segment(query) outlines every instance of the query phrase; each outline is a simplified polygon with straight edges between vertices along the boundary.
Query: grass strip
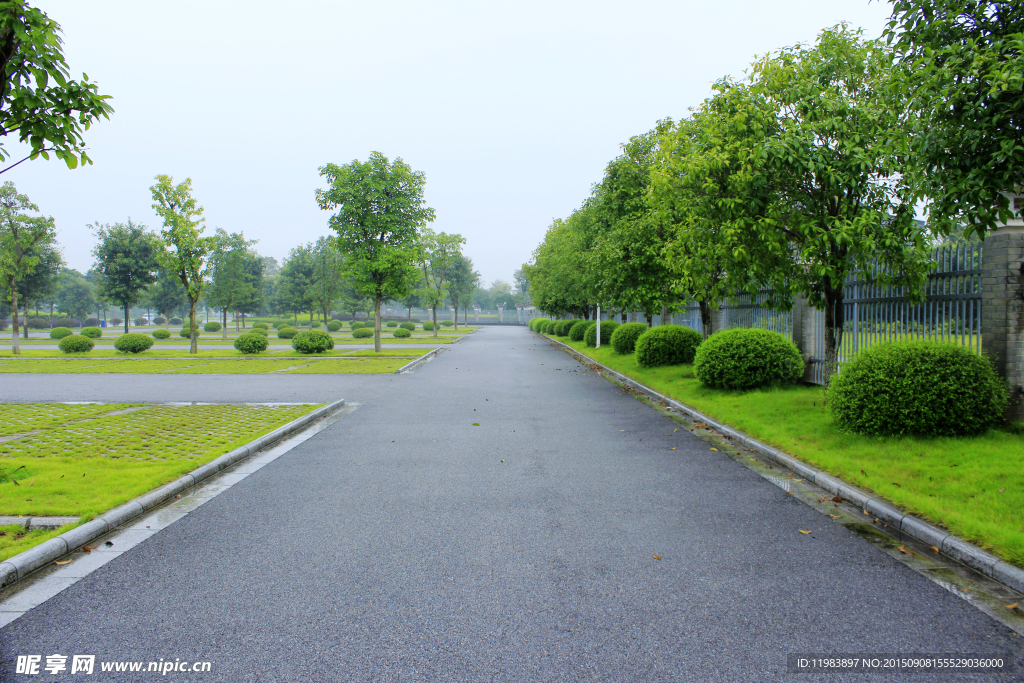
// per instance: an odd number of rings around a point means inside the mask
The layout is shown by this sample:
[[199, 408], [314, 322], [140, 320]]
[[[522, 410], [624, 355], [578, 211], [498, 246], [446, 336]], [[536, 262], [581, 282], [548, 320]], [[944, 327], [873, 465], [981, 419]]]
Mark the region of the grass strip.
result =
[[610, 346], [597, 349], [559, 338], [577, 351], [627, 376], [835, 476], [881, 496], [913, 514], [935, 523], [1020, 567], [1024, 567], [1024, 439], [1022, 434], [996, 429], [972, 438], [869, 437], [839, 432], [824, 407], [822, 387], [802, 385], [751, 391], [732, 391], [707, 388], [695, 378], [692, 365], [642, 368], [633, 357], [616, 354]]
[[316, 373], [345, 374], [388, 373], [405, 363], [406, 359], [374, 358], [349, 358], [336, 356], [295, 354], [284, 357], [257, 357], [215, 358], [198, 356], [181, 358], [116, 358], [91, 360], [87, 358], [47, 358], [0, 361], [0, 373], [89, 374], [263, 374], [285, 371], [300, 364], [313, 362], [309, 367], [317, 367]]

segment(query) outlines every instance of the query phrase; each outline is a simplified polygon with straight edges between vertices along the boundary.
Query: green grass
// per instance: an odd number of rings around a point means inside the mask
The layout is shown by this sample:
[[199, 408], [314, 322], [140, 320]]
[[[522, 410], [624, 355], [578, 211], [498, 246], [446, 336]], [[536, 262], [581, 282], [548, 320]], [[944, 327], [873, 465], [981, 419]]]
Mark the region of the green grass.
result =
[[70, 524], [54, 530], [44, 529], [27, 531], [21, 525], [12, 525], [0, 526], [0, 561], [10, 558], [60, 534], [73, 528], [76, 524]]
[[411, 360], [410, 358], [348, 358], [324, 354], [310, 355], [290, 354], [286, 357], [250, 357], [222, 358], [198, 356], [187, 358], [138, 357], [134, 358], [93, 358], [85, 357], [0, 360], [0, 373], [115, 374], [247, 374], [288, 373], [355, 373], [359, 374], [392, 372]]
[[[139, 410], [115, 415], [110, 413], [130, 407], [124, 404], [97, 406], [70, 406], [47, 404], [5, 404], [0, 405], [0, 424], [18, 424], [26, 437], [0, 443], [0, 515], [42, 516], [59, 515], [79, 516], [86, 520], [176, 478], [217, 457], [315, 409], [314, 405], [264, 406], [237, 405], [133, 406]], [[11, 556], [28, 541], [6, 534], [0, 541], [0, 559]], [[61, 415], [66, 419], [54, 424], [54, 415]]]
[[[270, 348], [262, 354], [245, 354], [233, 349], [200, 349], [197, 354], [190, 354], [187, 349], [172, 350], [164, 349], [153, 349], [137, 354], [128, 354], [110, 350], [96, 350], [87, 353], [70, 355], [54, 350], [26, 350], [19, 356], [0, 357], [0, 363], [31, 359], [58, 358], [66, 360], [117, 359], [132, 360], [153, 358], [196, 359], [251, 359], [298, 357], [305, 358], [310, 357], [291, 349], [278, 349]], [[427, 353], [432, 349], [424, 348], [410, 348], [408, 349], [383, 349], [379, 354], [370, 349], [349, 350], [345, 349], [337, 349], [316, 354], [316, 357], [338, 357], [371, 356], [376, 357], [395, 356], [418, 357]]]
[[595, 349], [560, 338], [576, 350], [656, 390], [848, 482], [878, 494], [907, 510], [987, 549], [1015, 565], [1024, 567], [1024, 440], [1024, 435], [996, 429], [976, 438], [891, 438], [859, 436], [838, 431], [823, 406], [822, 388], [803, 385], [745, 392], [709, 389], [694, 378], [692, 364], [648, 369], [636, 365], [635, 357], [616, 354], [609, 346]]

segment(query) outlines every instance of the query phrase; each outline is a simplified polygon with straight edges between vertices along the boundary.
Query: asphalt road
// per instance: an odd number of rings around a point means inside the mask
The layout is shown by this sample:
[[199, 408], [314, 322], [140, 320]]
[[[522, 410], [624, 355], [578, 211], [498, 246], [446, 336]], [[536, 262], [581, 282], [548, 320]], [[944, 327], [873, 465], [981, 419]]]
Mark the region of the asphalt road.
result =
[[[414, 373], [400, 376], [260, 377], [135, 377], [114, 382], [76, 374], [48, 387], [28, 376], [0, 376], [1, 400], [351, 400], [362, 407], [0, 631], [0, 680], [207, 681], [666, 681], [1021, 680], [1022, 670], [1010, 675], [793, 675], [785, 671], [788, 653], [999, 653], [1024, 664], [1024, 639], [720, 453], [661, 415], [521, 328], [485, 328]], [[210, 673], [14, 676], [16, 654], [94, 653], [98, 660], [183, 660], [212, 662]]]

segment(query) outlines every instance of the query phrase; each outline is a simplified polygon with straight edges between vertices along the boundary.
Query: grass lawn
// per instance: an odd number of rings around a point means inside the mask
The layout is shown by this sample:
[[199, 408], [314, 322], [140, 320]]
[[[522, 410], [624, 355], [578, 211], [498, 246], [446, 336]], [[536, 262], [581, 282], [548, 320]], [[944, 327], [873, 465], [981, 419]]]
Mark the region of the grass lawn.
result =
[[[175, 406], [118, 404], [96, 405], [28, 404], [4, 404], [0, 406], [0, 425], [4, 425], [4, 435], [24, 434], [23, 438], [0, 443], [0, 515], [45, 516], [58, 515], [79, 516], [86, 520], [176, 478], [217, 457], [317, 408], [313, 405], [262, 406], [258, 405], [197, 405]], [[0, 561], [58, 533], [46, 531], [25, 534], [17, 527], [0, 527]]]
[[93, 357], [89, 356], [11, 359], [0, 359], [0, 373], [121, 374], [237, 374], [299, 373], [358, 374], [393, 372], [417, 356], [407, 357], [348, 357], [324, 354], [310, 355], [289, 354], [285, 357], [239, 356], [232, 358], [205, 356], [163, 358], [141, 354], [140, 357]]
[[370, 349], [337, 349], [310, 356], [287, 348], [277, 349], [271, 348], [260, 354], [245, 354], [233, 349], [200, 349], [196, 355], [189, 354], [188, 349], [160, 349], [154, 348], [138, 354], [125, 354], [112, 349], [96, 349], [90, 352], [79, 354], [68, 354], [55, 350], [26, 350], [19, 356], [0, 357], [0, 362], [30, 359], [52, 358], [88, 360], [93, 359], [127, 359], [164, 358], [186, 359], [207, 358], [259, 359], [266, 358], [354, 357], [358, 356], [379, 357], [418, 357], [427, 353], [433, 349], [412, 347], [408, 349], [383, 349], [379, 354]]
[[823, 406], [821, 387], [799, 385], [767, 390], [735, 391], [708, 389], [694, 377], [692, 365], [644, 368], [637, 365], [634, 356], [617, 355], [609, 345], [596, 350], [564, 337], [557, 339], [605, 365], [683, 403], [848, 482], [878, 494], [914, 514], [943, 527], [1023, 568], [1024, 562], [1024, 434], [994, 429], [977, 438], [891, 438], [859, 436], [838, 431]]

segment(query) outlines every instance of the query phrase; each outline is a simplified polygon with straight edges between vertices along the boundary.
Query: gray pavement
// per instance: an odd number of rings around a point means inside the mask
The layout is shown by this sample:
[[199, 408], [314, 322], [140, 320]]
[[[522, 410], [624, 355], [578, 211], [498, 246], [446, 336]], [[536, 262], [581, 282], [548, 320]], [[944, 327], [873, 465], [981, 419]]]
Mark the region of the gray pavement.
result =
[[[1021, 667], [1024, 651], [1022, 638], [720, 453], [672, 422], [521, 328], [485, 328], [412, 374], [364, 376], [137, 376], [112, 382], [109, 376], [64, 376], [59, 389], [39, 386], [32, 375], [0, 376], [0, 400], [350, 400], [364, 405], [0, 631], [0, 680], [90, 680], [85, 675], [14, 676], [13, 661], [20, 654], [95, 654], [98, 661], [210, 660], [210, 673], [160, 676], [173, 681], [542, 681], [1021, 680], [1021, 674], [788, 675], [787, 653], [968, 653], [1008, 655]], [[150, 681], [154, 675], [110, 673], [91, 680]]]

